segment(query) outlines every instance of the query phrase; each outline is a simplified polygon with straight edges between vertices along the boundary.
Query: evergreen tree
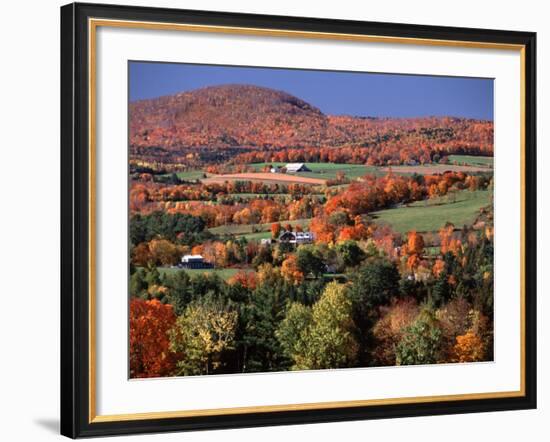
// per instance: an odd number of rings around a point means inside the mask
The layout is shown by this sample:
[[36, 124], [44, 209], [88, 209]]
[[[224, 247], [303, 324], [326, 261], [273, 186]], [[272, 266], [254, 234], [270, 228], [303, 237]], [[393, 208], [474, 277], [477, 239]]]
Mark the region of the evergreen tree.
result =
[[283, 370], [288, 369], [289, 359], [283, 354], [280, 344], [275, 335], [277, 329], [284, 316], [284, 309], [289, 296], [290, 286], [279, 277], [258, 286], [251, 294], [250, 301], [242, 310], [244, 324], [241, 340], [243, 359], [243, 371], [252, 372]]
[[347, 240], [337, 245], [338, 252], [342, 258], [345, 266], [348, 267], [354, 267], [358, 265], [366, 258], [366, 254], [359, 246], [356, 241], [351, 240]]
[[439, 362], [442, 340], [442, 332], [438, 325], [432, 310], [425, 310], [419, 316], [413, 324], [406, 328], [401, 339], [396, 346], [396, 361], [397, 365], [406, 365], [431, 364]]
[[130, 280], [130, 297], [138, 297], [142, 298], [147, 296], [147, 292], [148, 284], [146, 280], [146, 273], [144, 269], [140, 268], [131, 275]]
[[369, 347], [373, 341], [371, 330], [374, 323], [377, 318], [377, 308], [390, 302], [392, 296], [398, 295], [399, 291], [399, 273], [395, 264], [385, 258], [374, 258], [365, 262], [358, 268], [354, 272], [351, 276], [352, 285], [350, 292], [353, 305], [353, 318], [358, 331], [356, 337], [359, 344], [359, 352], [358, 356], [361, 365], [366, 365], [368, 362]]
[[296, 253], [297, 265], [299, 270], [306, 276], [310, 274], [316, 277], [320, 276], [325, 270], [325, 265], [323, 261], [322, 257], [318, 250], [314, 246], [310, 245], [303, 245], [298, 248]]
[[186, 271], [182, 270], [166, 277], [165, 284], [169, 290], [169, 302], [173, 307], [175, 312], [178, 316], [182, 314], [187, 306], [192, 301], [192, 287], [189, 275]]

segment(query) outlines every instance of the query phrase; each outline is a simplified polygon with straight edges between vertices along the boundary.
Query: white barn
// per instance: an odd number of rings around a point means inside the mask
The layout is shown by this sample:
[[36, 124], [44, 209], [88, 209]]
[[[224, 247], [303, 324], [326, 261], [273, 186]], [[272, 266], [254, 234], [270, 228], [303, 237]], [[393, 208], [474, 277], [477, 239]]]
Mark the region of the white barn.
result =
[[311, 170], [303, 163], [289, 163], [285, 166], [287, 173], [307, 172], [311, 172]]
[[209, 262], [205, 261], [203, 255], [184, 255], [181, 259], [181, 267], [189, 269], [197, 269], [210, 268], [213, 266]]

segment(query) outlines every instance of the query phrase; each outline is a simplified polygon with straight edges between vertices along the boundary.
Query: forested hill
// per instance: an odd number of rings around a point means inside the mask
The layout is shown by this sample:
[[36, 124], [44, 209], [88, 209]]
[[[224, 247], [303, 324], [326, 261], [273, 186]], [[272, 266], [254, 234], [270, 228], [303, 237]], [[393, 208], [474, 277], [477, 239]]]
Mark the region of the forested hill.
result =
[[[407, 118], [374, 118], [326, 115], [310, 104], [285, 92], [249, 85], [221, 85], [130, 103], [130, 145], [142, 153], [153, 148], [165, 151], [182, 152], [194, 147], [219, 149], [244, 147], [248, 152], [300, 148], [361, 148], [369, 150], [376, 162], [381, 162], [385, 158], [402, 161], [431, 155], [435, 152], [493, 155], [493, 122], [487, 121], [447, 117]], [[399, 158], [405, 152], [406, 158]]]

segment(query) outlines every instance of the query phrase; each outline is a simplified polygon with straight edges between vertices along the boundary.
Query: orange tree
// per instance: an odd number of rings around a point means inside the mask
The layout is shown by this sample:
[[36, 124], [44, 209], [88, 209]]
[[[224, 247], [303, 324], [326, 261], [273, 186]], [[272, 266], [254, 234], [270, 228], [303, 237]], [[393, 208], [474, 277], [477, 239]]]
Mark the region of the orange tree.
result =
[[176, 316], [171, 305], [164, 305], [156, 299], [148, 301], [133, 298], [130, 303], [130, 374], [131, 378], [158, 377], [171, 375], [175, 367], [176, 355], [169, 348], [169, 339], [168, 332], [174, 325], [176, 321]]

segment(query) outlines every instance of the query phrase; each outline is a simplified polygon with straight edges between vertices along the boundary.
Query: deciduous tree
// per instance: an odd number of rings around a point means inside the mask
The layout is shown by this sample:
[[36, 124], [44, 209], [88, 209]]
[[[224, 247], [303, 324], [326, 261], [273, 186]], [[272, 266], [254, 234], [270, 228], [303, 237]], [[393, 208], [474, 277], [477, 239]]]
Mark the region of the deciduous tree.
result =
[[304, 280], [304, 276], [303, 272], [299, 269], [297, 260], [296, 255], [289, 255], [283, 262], [281, 268], [281, 275], [290, 283], [295, 285], [300, 284]]
[[224, 351], [233, 349], [237, 319], [237, 312], [232, 310], [221, 302], [207, 298], [203, 300], [191, 303], [185, 310], [183, 315], [178, 318], [175, 326], [170, 335], [170, 341], [172, 350], [182, 355], [177, 364], [178, 374], [187, 375], [209, 374], [221, 368], [222, 364], [221, 356]]
[[457, 362], [475, 362], [484, 360], [485, 352], [485, 346], [482, 340], [478, 335], [469, 330], [466, 334], [457, 336], [456, 338], [456, 342], [453, 348], [453, 359]]
[[135, 378], [168, 376], [172, 375], [175, 368], [176, 355], [169, 347], [169, 333], [177, 320], [171, 305], [164, 305], [156, 299], [148, 301], [139, 299], [132, 299], [130, 303], [130, 376]]
[[324, 369], [354, 366], [358, 351], [358, 344], [354, 337], [355, 327], [352, 318], [352, 304], [346, 293], [345, 286], [333, 282], [327, 285], [319, 301], [311, 309], [300, 304], [292, 304], [277, 331], [277, 336], [285, 352], [294, 361], [293, 369]]
[[282, 230], [282, 227], [280, 223], [272, 223], [271, 226], [271, 236], [273, 239], [277, 239], [279, 236]]

